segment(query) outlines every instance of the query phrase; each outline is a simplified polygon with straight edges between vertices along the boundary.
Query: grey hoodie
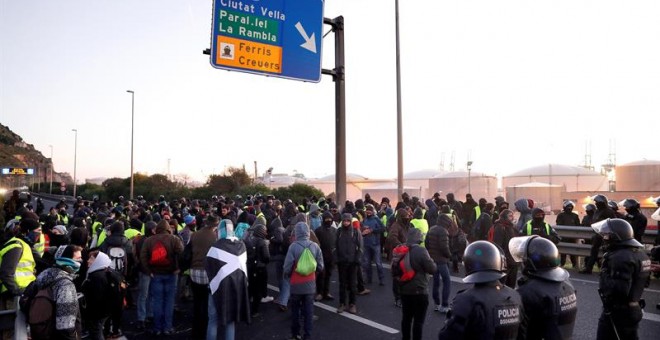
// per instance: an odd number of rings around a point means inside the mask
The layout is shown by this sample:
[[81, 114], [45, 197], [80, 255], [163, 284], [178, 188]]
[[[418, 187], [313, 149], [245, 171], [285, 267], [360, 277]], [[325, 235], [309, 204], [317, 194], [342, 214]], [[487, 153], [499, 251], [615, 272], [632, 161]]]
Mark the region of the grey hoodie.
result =
[[[307, 224], [303, 222], [298, 222], [294, 228], [296, 240], [289, 246], [285, 259], [283, 267], [284, 275], [290, 282], [290, 290], [291, 294], [305, 295], [306, 294], [314, 294], [316, 291], [316, 273], [322, 272], [324, 268], [323, 256], [320, 247], [309, 239], [310, 235], [310, 230]], [[295, 265], [300, 257], [305, 248], [309, 248], [315, 258], [317, 265], [316, 272], [305, 277], [302, 277], [294, 272]]]
[[516, 230], [521, 231], [528, 221], [532, 219], [532, 213], [531, 215], [532, 210], [529, 206], [528, 200], [525, 198], [520, 198], [514, 202], [515, 209], [520, 212], [520, 216], [516, 224]]

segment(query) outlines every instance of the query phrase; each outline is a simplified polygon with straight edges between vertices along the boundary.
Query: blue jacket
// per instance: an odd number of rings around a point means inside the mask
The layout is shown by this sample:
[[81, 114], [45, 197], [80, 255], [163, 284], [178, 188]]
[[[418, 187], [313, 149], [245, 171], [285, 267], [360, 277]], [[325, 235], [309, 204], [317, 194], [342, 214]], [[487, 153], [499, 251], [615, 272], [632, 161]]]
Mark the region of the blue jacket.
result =
[[381, 221], [377, 216], [373, 215], [373, 216], [364, 219], [362, 223], [362, 230], [369, 229], [373, 231], [367, 235], [363, 235], [363, 243], [364, 247], [371, 246], [380, 246], [380, 237], [385, 228], [384, 227]]

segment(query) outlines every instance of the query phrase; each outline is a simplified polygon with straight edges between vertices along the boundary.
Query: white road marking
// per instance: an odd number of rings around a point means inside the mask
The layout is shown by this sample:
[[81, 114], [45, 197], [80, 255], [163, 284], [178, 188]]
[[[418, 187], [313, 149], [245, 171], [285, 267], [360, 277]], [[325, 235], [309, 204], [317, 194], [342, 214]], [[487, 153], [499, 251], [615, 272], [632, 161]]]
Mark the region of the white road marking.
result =
[[[390, 334], [395, 334], [399, 333], [399, 330], [383, 325], [371, 320], [346, 312], [342, 313], [337, 315], [339, 315], [361, 323], [366, 325], [380, 330]], [[336, 313], [336, 308], [319, 302], [314, 303], [315, 306], [330, 312]], [[274, 291], [279, 292], [279, 288], [275, 286], [268, 284], [268, 288]]]

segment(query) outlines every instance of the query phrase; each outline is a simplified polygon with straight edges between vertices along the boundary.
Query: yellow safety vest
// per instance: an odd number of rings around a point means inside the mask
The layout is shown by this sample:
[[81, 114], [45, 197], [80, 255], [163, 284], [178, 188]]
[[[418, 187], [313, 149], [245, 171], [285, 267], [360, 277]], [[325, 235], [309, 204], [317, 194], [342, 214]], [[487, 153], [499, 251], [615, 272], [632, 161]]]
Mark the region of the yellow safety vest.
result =
[[45, 250], [45, 237], [43, 233], [40, 234], [39, 242], [34, 244], [33, 248], [42, 258]]
[[139, 235], [141, 235], [140, 231], [139, 231], [135, 229], [126, 229], [124, 233], [126, 238], [129, 240], [130, 240]]
[[92, 224], [92, 228], [91, 229], [94, 235], [96, 235], [98, 232], [99, 231], [98, 227], [103, 225], [102, 224], [102, 223], [97, 221]]
[[480, 206], [477, 206], [473, 209], [475, 210], [475, 221], [480, 217], [481, 213], [481, 211]]
[[[532, 222], [531, 220], [526, 223], [526, 234], [527, 236], [531, 236], [532, 234]], [[546, 231], [546, 235], [550, 236], [550, 225], [546, 223], [544, 223]]]
[[101, 245], [103, 243], [107, 236], [105, 228], [104, 228], [99, 235], [97, 243], [97, 247]]
[[[36, 265], [32, 252], [28, 244], [19, 238], [13, 237], [6, 243], [4, 248], [0, 252], [0, 265], [5, 254], [12, 249], [22, 247], [22, 254], [16, 267], [15, 275], [14, 275], [17, 286], [22, 290], [26, 288], [31, 282], [36, 280], [36, 277], [34, 273]], [[4, 293], [9, 289], [3, 284], [0, 293]]]
[[422, 241], [421, 246], [425, 248], [425, 238], [429, 230], [428, 221], [424, 219], [412, 219], [410, 222], [415, 228], [421, 231], [422, 237]]

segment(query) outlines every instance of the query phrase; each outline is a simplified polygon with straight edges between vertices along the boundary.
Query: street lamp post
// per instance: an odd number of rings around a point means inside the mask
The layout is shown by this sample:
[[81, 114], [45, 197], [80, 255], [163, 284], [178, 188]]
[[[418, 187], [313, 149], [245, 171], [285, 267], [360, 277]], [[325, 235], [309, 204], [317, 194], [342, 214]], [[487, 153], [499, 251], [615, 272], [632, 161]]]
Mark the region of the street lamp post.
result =
[[399, 25], [399, 1], [395, 0], [395, 30], [396, 40], [396, 77], [397, 99], [397, 193], [399, 198], [403, 193], [404, 182], [403, 173], [403, 153], [402, 118], [401, 86], [400, 52]]
[[471, 167], [473, 163], [472, 161], [468, 161], [467, 163], [468, 177], [468, 193], [472, 194], [471, 189]]
[[77, 129], [73, 129], [71, 130], [75, 133], [74, 146], [74, 165], [73, 192], [73, 196], [76, 197], [77, 183], [76, 171], [77, 163], [77, 134], [78, 130]]
[[134, 91], [132, 90], [127, 90], [127, 92], [131, 94], [132, 98], [131, 122], [131, 159], [130, 174], [131, 172], [130, 181], [130, 194], [129, 196], [132, 201], [134, 197], [134, 167], [133, 169], [134, 162], [133, 164], [134, 158]]
[[53, 146], [51, 145], [49, 145], [50, 149], [50, 174], [49, 178], [50, 182], [50, 186], [49, 193], [52, 194], [53, 173]]

